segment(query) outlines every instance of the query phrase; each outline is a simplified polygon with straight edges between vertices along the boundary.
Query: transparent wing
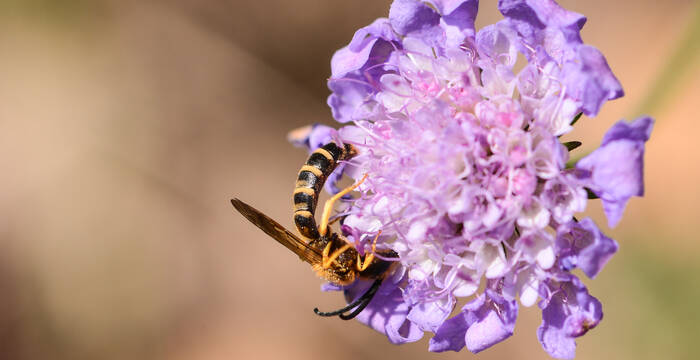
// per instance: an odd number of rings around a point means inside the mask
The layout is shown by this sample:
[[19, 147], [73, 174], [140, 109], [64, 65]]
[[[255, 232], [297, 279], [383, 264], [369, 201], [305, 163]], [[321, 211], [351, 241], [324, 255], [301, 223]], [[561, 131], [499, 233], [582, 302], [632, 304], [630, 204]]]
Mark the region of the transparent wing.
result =
[[236, 198], [231, 200], [233, 207], [251, 222], [270, 236], [296, 254], [303, 260], [313, 265], [322, 263], [322, 254], [317, 250], [308, 245], [307, 243], [289, 231], [272, 219], [249, 205]]

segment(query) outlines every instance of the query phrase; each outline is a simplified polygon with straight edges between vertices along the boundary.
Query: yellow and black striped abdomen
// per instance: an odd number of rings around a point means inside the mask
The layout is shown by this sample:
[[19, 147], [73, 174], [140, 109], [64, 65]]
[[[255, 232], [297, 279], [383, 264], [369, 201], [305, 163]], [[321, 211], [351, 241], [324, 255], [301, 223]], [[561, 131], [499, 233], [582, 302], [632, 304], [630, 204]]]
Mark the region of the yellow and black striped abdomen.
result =
[[304, 237], [311, 239], [318, 239], [320, 236], [314, 217], [319, 194], [327, 178], [336, 168], [340, 161], [347, 160], [353, 157], [356, 153], [355, 149], [351, 144], [346, 144], [342, 147], [332, 142], [317, 149], [311, 154], [299, 173], [294, 192], [294, 220], [298, 230]]

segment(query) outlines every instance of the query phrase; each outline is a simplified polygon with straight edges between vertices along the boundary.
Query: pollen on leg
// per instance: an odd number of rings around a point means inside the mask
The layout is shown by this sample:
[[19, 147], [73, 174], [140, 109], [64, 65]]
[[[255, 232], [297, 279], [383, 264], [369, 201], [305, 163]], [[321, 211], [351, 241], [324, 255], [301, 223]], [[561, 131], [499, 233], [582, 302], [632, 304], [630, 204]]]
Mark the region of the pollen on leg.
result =
[[330, 248], [332, 243], [330, 243], [324, 248], [323, 255], [323, 268], [329, 268], [331, 265], [340, 255], [351, 247], [351, 245], [347, 244], [346, 244], [329, 256], [328, 253], [330, 252]]

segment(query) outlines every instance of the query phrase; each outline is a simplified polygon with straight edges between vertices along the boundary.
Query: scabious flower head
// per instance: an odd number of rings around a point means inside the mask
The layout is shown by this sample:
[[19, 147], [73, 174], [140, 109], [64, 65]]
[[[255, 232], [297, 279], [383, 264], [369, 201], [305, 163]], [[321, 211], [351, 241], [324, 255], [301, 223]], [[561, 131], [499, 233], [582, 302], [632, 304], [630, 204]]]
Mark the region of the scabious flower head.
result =
[[[497, 6], [506, 19], [474, 31], [478, 0], [395, 0], [387, 17], [357, 31], [350, 44], [333, 55], [329, 103], [336, 120], [346, 125], [337, 130], [322, 126], [314, 127], [305, 143], [310, 149], [333, 140], [355, 145], [359, 154], [334, 175], [327, 189], [337, 191], [333, 183], [341, 171], [358, 180], [368, 173], [368, 179], [359, 187], [360, 195], [344, 209], [343, 233], [361, 251], [369, 251], [371, 241], [381, 231], [376, 247], [395, 250], [401, 266], [385, 281], [368, 307], [356, 318], [384, 334], [394, 343], [415, 341], [431, 331], [430, 351], [467, 350], [477, 353], [509, 337], [513, 333], [519, 306], [539, 305], [543, 312], [538, 337], [546, 351], [555, 358], [574, 358], [575, 339], [597, 325], [602, 317], [601, 305], [571, 271], [579, 267], [586, 276], [594, 278], [618, 248], [616, 242], [604, 235], [590, 218], [578, 220], [573, 216], [585, 210], [590, 190], [602, 199], [611, 226], [618, 222], [629, 197], [642, 195], [642, 165], [644, 146], [653, 125], [650, 118], [618, 123], [607, 133], [600, 148], [567, 170], [568, 150], [558, 137], [571, 131], [576, 115], [596, 116], [605, 101], [623, 96], [622, 88], [598, 50], [582, 42], [579, 32], [586, 20], [582, 15], [562, 9], [553, 0], [500, 0]], [[359, 282], [344, 288], [349, 301], [362, 294], [369, 284]], [[454, 311], [459, 298], [468, 301], [455, 315]], [[516, 68], [518, 57], [523, 58], [526, 65]]]

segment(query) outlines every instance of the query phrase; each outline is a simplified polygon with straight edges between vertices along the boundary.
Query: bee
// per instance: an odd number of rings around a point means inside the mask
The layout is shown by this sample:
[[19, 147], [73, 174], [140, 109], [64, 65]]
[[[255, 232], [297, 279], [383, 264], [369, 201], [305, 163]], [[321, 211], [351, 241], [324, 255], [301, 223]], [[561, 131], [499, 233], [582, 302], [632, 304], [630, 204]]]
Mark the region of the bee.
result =
[[358, 153], [351, 144], [338, 145], [332, 141], [314, 151], [299, 171], [295, 188], [293, 192], [295, 225], [302, 238], [297, 236], [266, 215], [240, 200], [235, 198], [231, 200], [235, 209], [264, 232], [296, 254], [303, 261], [307, 262], [321, 278], [338, 285], [348, 285], [358, 279], [375, 280], [365, 293], [343, 308], [329, 312], [321, 312], [315, 307], [314, 312], [320, 316], [338, 316], [344, 320], [350, 320], [359, 314], [371, 301], [386, 275], [391, 272], [395, 261], [385, 260], [399, 257], [393, 250], [376, 251], [375, 246], [379, 233], [375, 237], [371, 253], [361, 255], [347, 240], [343, 235], [332, 230], [329, 221], [331, 211], [335, 202], [358, 187], [367, 178], [366, 174], [360, 181], [334, 195], [325, 203], [320, 225], [316, 225], [315, 214], [320, 192], [327, 178], [336, 168], [341, 161], [347, 161]]

